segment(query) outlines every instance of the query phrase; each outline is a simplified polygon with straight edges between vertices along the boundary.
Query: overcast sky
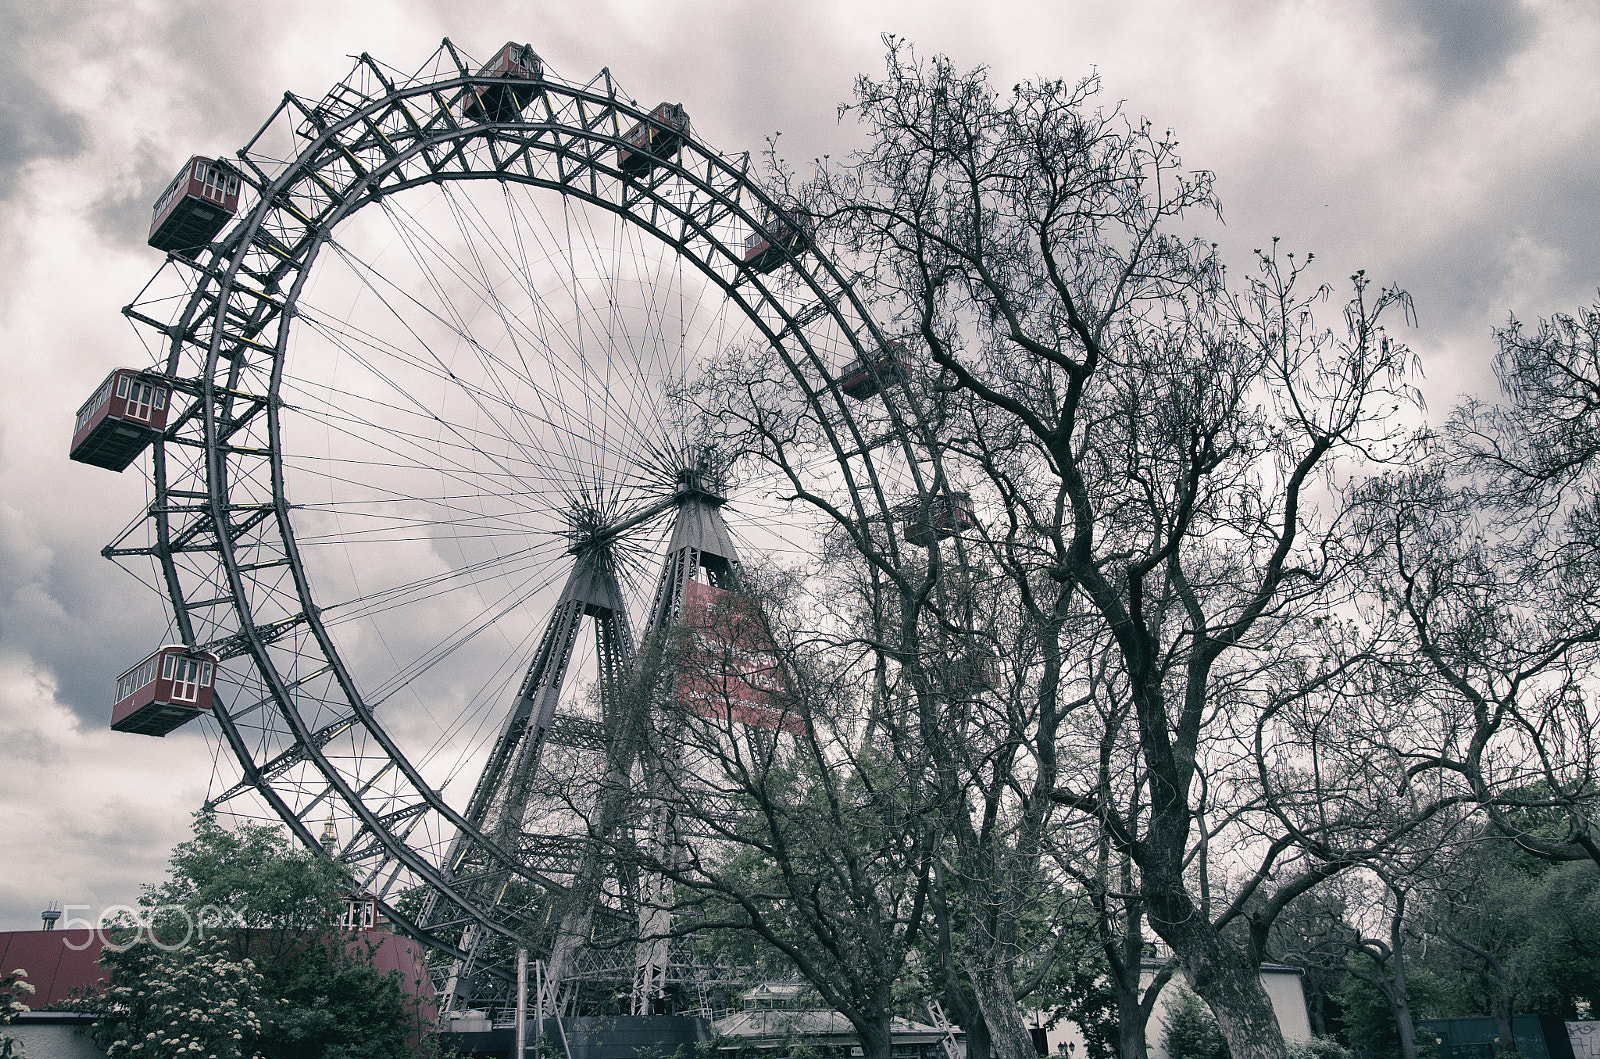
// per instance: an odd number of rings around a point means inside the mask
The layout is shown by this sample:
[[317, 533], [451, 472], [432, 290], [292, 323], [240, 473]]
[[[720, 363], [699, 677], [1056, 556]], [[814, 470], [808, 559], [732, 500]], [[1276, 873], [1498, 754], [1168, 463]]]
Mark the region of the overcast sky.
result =
[[1285, 249], [1317, 254], [1319, 279], [1338, 284], [1355, 269], [1412, 291], [1419, 324], [1404, 337], [1423, 355], [1430, 415], [1440, 419], [1462, 392], [1490, 394], [1491, 329], [1513, 313], [1530, 320], [1594, 301], [1600, 268], [1600, 10], [1588, 0], [1206, 0], [891, 2], [887, 0], [384, 3], [51, 0], [0, 5], [0, 349], [7, 370], [0, 391], [0, 929], [30, 928], [47, 902], [100, 907], [136, 898], [138, 882], [155, 880], [214, 776], [233, 777], [198, 732], [151, 739], [108, 732], [109, 691], [117, 674], [159, 643], [167, 624], [162, 602], [98, 553], [147, 503], [142, 461], [121, 476], [66, 460], [74, 410], [113, 366], [149, 363], [120, 311], [163, 260], [143, 243], [154, 198], [190, 154], [233, 154], [287, 90], [318, 98], [364, 51], [401, 70], [419, 67], [446, 35], [480, 59], [509, 39], [530, 42], [559, 76], [582, 83], [606, 65], [631, 96], [684, 102], [701, 137], [724, 153], [759, 148], [774, 132], [790, 160], [848, 151], [856, 132], [835, 120], [857, 74], [881, 70], [884, 32], [907, 37], [922, 53], [945, 52], [959, 67], [988, 66], [998, 87], [1031, 77], [1102, 76], [1105, 102], [1176, 132], [1186, 164], [1216, 172], [1227, 224], [1214, 234], [1236, 267], [1276, 235]]

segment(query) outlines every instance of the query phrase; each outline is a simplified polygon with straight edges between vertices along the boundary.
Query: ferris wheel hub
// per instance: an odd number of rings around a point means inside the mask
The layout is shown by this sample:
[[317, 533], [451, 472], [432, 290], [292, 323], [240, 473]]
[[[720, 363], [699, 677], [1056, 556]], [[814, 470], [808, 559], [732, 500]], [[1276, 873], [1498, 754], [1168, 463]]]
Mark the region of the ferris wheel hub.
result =
[[662, 481], [671, 491], [673, 506], [680, 506], [691, 501], [701, 501], [719, 507], [727, 502], [730, 489], [728, 470], [731, 460], [713, 444], [701, 441], [684, 440], [670, 449], [660, 468]]

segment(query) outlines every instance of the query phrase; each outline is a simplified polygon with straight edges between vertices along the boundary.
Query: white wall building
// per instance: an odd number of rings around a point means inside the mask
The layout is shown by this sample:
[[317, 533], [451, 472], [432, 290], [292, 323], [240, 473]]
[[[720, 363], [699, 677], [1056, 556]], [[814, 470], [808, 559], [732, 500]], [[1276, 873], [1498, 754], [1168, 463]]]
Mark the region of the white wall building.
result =
[[[1303, 986], [1303, 971], [1299, 968], [1277, 964], [1262, 964], [1261, 978], [1286, 1042], [1308, 1040], [1312, 1035]], [[1165, 1044], [1168, 1008], [1176, 1001], [1179, 988], [1188, 988], [1181, 973], [1173, 976], [1159, 994], [1146, 1027], [1147, 1048], [1150, 1059], [1168, 1059]], [[1050, 1031], [1049, 1042], [1052, 1053], [1063, 1053], [1071, 1059], [1082, 1059], [1085, 1055], [1082, 1033], [1074, 1023], [1062, 1023]], [[1145, 960], [1142, 966], [1141, 985], [1147, 987], [1165, 964], [1163, 960]]]
[[[1261, 979], [1286, 1042], [1303, 1041], [1312, 1036], [1307, 1005], [1303, 988], [1303, 969], [1285, 965], [1264, 963], [1261, 968]], [[1168, 1059], [1165, 1043], [1168, 1007], [1176, 1001], [1179, 988], [1188, 988], [1181, 974], [1175, 974], [1159, 994], [1146, 1027], [1146, 1041], [1150, 1059]], [[1159, 961], [1145, 961], [1141, 978], [1142, 985], [1148, 985], [1164, 964]]]

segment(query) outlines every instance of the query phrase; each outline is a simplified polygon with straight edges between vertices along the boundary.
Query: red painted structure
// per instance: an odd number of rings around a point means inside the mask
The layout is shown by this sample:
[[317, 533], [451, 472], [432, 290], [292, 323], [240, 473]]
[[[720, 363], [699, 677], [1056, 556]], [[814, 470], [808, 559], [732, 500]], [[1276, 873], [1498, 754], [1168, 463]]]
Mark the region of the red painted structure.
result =
[[754, 233], [746, 239], [745, 262], [750, 269], [763, 274], [771, 273], [791, 256], [805, 250], [809, 236], [802, 218], [781, 213], [769, 215], [766, 227], [771, 239], [759, 232]]
[[[103, 938], [97, 930], [82, 928], [0, 932], [0, 966], [7, 972], [19, 967], [28, 970], [28, 980], [37, 990], [26, 1002], [34, 1011], [68, 999], [73, 995], [97, 991], [106, 980], [106, 970], [97, 963], [103, 947]], [[379, 932], [360, 934], [364, 944], [369, 944], [373, 966], [380, 972], [398, 971], [401, 990], [422, 1002], [424, 1018], [437, 1018], [434, 995], [427, 971], [425, 951], [418, 941], [396, 934]], [[251, 935], [275, 934], [269, 931], [244, 931], [240, 943], [248, 948]]]
[[29, 982], [36, 991], [24, 1001], [35, 1011], [70, 998], [76, 990], [81, 993], [96, 991], [105, 980], [107, 971], [97, 964], [102, 948], [101, 938], [93, 931], [85, 929], [59, 929], [0, 932], [0, 966], [5, 974], [19, 967], [27, 970]]
[[154, 248], [193, 257], [210, 242], [237, 213], [241, 180], [238, 173], [225, 162], [193, 155], [156, 202], [148, 242]]
[[181, 645], [166, 645], [122, 675], [118, 680], [111, 725], [114, 730], [161, 737], [196, 716], [211, 709], [213, 704], [217, 657], [209, 652], [194, 652]]
[[636, 124], [623, 134], [622, 138], [628, 146], [618, 148], [618, 167], [626, 174], [633, 176], [642, 175], [677, 151], [687, 137], [690, 124], [689, 116], [681, 104], [662, 102], [653, 109], [647, 119]]
[[72, 460], [120, 472], [130, 465], [151, 441], [165, 431], [173, 389], [170, 380], [158, 373], [120, 367], [113, 371], [78, 412], [70, 452]]
[[516, 121], [530, 101], [542, 91], [538, 83], [544, 78], [542, 62], [529, 45], [507, 42], [478, 72], [478, 77], [492, 77], [514, 83], [469, 88], [457, 98], [457, 106], [464, 115], [472, 120], [489, 123]]
[[682, 623], [692, 638], [679, 678], [678, 701], [686, 710], [708, 719], [803, 734], [807, 731], [803, 718], [792, 712], [783, 700], [787, 682], [769, 632], [756, 602], [746, 595], [691, 580], [685, 593]]
[[913, 544], [926, 547], [938, 540], [945, 539], [978, 527], [978, 522], [973, 512], [970, 497], [967, 493], [950, 492], [931, 495], [908, 517], [903, 526], [904, 539]]
[[852, 361], [840, 374], [839, 388], [845, 395], [857, 400], [863, 400], [881, 392], [883, 388], [903, 380], [906, 376], [906, 359], [904, 342], [894, 340], [887, 343], [873, 356], [864, 355]]

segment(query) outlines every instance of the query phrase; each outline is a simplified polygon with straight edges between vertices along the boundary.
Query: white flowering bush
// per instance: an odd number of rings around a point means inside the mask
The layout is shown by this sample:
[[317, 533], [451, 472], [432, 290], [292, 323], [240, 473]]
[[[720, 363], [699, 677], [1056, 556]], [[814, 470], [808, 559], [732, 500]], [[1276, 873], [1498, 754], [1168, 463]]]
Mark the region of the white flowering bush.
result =
[[255, 1046], [261, 1030], [262, 980], [250, 960], [234, 960], [225, 938], [214, 936], [198, 940], [179, 952], [167, 952], [142, 940], [120, 952], [107, 949], [101, 959], [111, 972], [110, 983], [94, 1004], [101, 1015], [94, 1032], [95, 1041], [113, 1059], [241, 1059], [256, 1056]]
[[342, 867], [317, 854], [294, 849], [279, 829], [258, 824], [227, 830], [208, 814], [197, 814], [194, 837], [173, 850], [168, 880], [146, 888], [137, 914], [108, 923], [101, 963], [110, 971], [108, 988], [73, 1005], [97, 1016], [93, 1039], [115, 1059], [154, 1057], [182, 1059], [415, 1059], [437, 1053], [437, 1032], [396, 971], [380, 972], [373, 963], [374, 939], [335, 928], [331, 917], [352, 884]]
[[[14, 1021], [18, 1014], [30, 1010], [24, 998], [34, 994], [34, 987], [26, 981], [27, 971], [21, 967], [0, 976], [0, 1026]], [[24, 1049], [22, 1043], [0, 1032], [0, 1059], [24, 1059]]]

